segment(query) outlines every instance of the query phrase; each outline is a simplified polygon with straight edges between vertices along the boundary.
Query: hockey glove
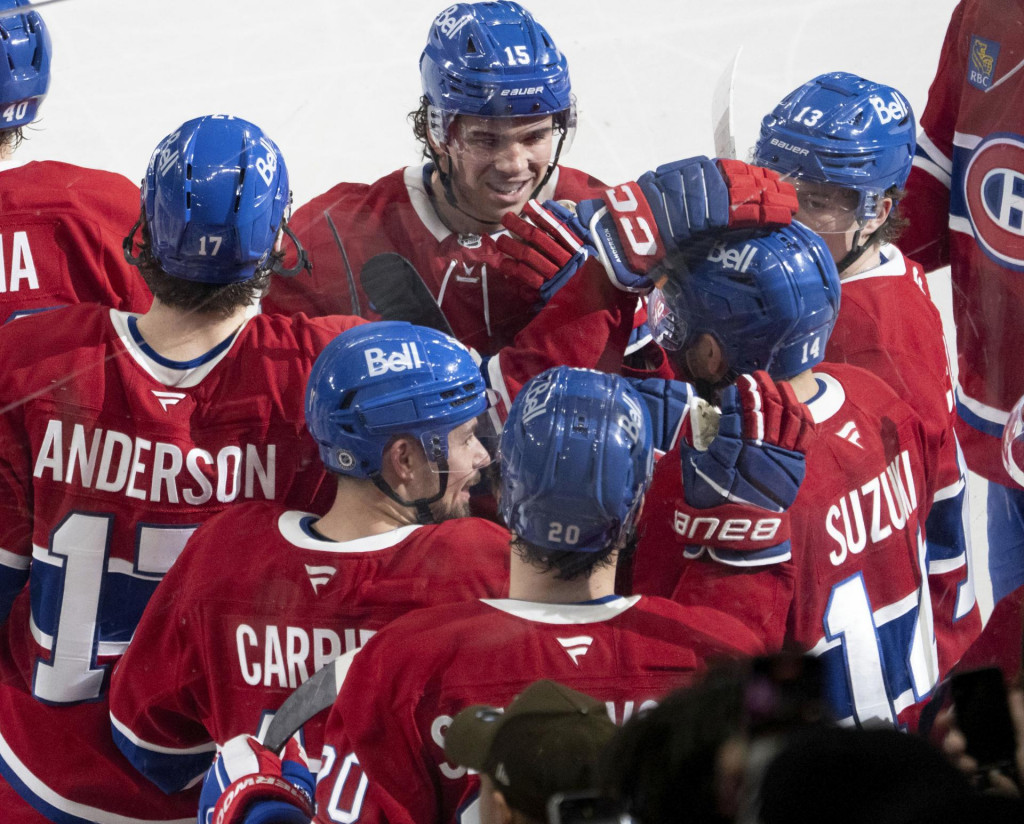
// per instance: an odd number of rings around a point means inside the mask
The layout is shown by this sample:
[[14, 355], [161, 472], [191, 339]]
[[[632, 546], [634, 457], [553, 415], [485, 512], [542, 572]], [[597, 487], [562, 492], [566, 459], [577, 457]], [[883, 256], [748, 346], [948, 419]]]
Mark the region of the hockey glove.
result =
[[497, 248], [508, 257], [501, 272], [521, 285], [528, 293], [538, 295], [541, 305], [546, 304], [557, 291], [577, 272], [587, 258], [596, 251], [584, 240], [584, 229], [570, 209], [572, 205], [549, 200], [542, 204], [535, 200], [529, 200], [521, 215], [505, 214], [502, 223], [515, 236], [500, 235], [497, 240]]
[[696, 400], [694, 388], [689, 383], [673, 380], [650, 378], [641, 380], [626, 378], [638, 393], [649, 411], [652, 423], [653, 447], [663, 453], [670, 451], [674, 446], [684, 422], [687, 418], [691, 403]]
[[304, 750], [295, 738], [289, 739], [280, 757], [251, 736], [239, 735], [227, 742], [208, 772], [201, 791], [198, 824], [309, 824], [313, 817], [313, 799], [315, 780], [309, 769]]
[[705, 403], [692, 404], [680, 438], [683, 488], [683, 500], [677, 501], [675, 527], [689, 545], [711, 545], [713, 556], [727, 563], [748, 564], [772, 563], [789, 558], [789, 524], [786, 512], [797, 496], [805, 471], [804, 455], [812, 439], [813, 427], [808, 408], [797, 400], [792, 388], [786, 383], [775, 384], [764, 371], [742, 376], [723, 392], [720, 417]]
[[795, 191], [791, 184], [780, 181], [775, 172], [732, 160], [713, 161], [702, 156], [663, 165], [632, 182], [607, 190], [603, 198], [581, 202], [577, 208], [578, 219], [586, 225], [606, 271], [617, 287], [628, 291], [647, 292], [661, 279], [656, 269], [668, 253], [681, 250], [694, 235], [714, 230], [789, 224], [799, 208]]

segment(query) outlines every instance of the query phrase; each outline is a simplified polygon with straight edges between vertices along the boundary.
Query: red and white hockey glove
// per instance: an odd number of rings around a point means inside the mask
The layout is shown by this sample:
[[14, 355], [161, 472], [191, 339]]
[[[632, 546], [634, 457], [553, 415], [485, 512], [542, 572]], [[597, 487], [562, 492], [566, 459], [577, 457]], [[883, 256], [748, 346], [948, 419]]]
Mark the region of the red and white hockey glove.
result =
[[708, 404], [693, 404], [680, 438], [683, 497], [675, 502], [674, 528], [688, 548], [687, 555], [696, 556], [707, 547], [712, 556], [725, 563], [744, 565], [770, 564], [788, 559], [790, 552], [788, 510], [795, 500], [804, 477], [806, 452], [814, 431], [809, 409], [798, 401], [789, 383], [774, 383], [765, 371], [742, 376], [723, 392], [720, 417]]
[[304, 750], [294, 737], [288, 741], [280, 757], [265, 747], [253, 736], [239, 735], [227, 742], [208, 772], [201, 791], [198, 824], [309, 824], [313, 817], [314, 778], [310, 771]]
[[584, 241], [585, 231], [571, 210], [572, 204], [547, 201], [542, 204], [535, 200], [529, 200], [520, 215], [506, 214], [501, 222], [513, 235], [499, 235], [496, 246], [507, 258], [502, 267], [502, 274], [520, 284], [525, 293], [537, 296], [542, 306], [578, 271], [587, 257], [597, 252]]
[[637, 180], [609, 189], [601, 199], [582, 201], [577, 208], [578, 219], [587, 229], [607, 273], [617, 287], [628, 291], [647, 292], [660, 280], [657, 268], [667, 255], [683, 249], [693, 236], [717, 230], [789, 224], [799, 208], [795, 189], [772, 171], [733, 160], [712, 161], [706, 157], [699, 156], [659, 166], [654, 172], [647, 172]]

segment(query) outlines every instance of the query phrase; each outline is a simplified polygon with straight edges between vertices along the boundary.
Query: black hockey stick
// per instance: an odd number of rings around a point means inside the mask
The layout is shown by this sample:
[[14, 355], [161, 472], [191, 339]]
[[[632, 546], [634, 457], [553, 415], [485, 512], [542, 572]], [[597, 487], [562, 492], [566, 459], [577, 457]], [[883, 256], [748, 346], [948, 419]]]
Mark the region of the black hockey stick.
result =
[[354, 276], [346, 250], [338, 232], [335, 224], [328, 211], [323, 213], [341, 255], [349, 288], [352, 314], [356, 316], [361, 316], [361, 309], [360, 302]]
[[[347, 660], [339, 677], [339, 658], [322, 668], [290, 694], [273, 717], [264, 737], [264, 746], [275, 753], [280, 751], [284, 745], [302, 726], [306, 722], [322, 711], [332, 706], [336, 698], [347, 667]], [[351, 656], [342, 656], [350, 660]]]
[[426, 284], [410, 261], [396, 253], [383, 253], [370, 258], [364, 265], [360, 275], [363, 288], [376, 312], [385, 320], [400, 320], [432, 328], [454, 337], [451, 327]]

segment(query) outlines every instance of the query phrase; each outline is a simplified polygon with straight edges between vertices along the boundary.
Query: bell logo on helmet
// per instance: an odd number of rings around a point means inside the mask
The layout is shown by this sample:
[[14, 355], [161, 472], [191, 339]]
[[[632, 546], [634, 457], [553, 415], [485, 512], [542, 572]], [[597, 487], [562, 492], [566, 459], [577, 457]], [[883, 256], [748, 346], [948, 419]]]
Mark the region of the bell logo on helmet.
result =
[[726, 249], [727, 243], [723, 241], [714, 245], [707, 256], [707, 260], [712, 263], [720, 263], [723, 269], [728, 269], [743, 273], [746, 273], [755, 256], [756, 248], [753, 244], [746, 244], [740, 249]]
[[260, 145], [266, 150], [267, 154], [265, 158], [257, 157], [254, 165], [267, 186], [271, 186], [278, 164], [277, 152], [271, 144], [265, 138], [261, 137], [259, 141]]
[[400, 350], [387, 353], [382, 349], [374, 347], [363, 350], [369, 375], [375, 377], [391, 372], [402, 372], [422, 367], [424, 363], [416, 344], [412, 342], [401, 343]]
[[167, 139], [165, 148], [161, 149], [157, 163], [158, 173], [162, 176], [173, 167], [179, 156], [179, 152], [177, 148], [172, 148], [177, 140], [179, 133], [177, 131]]
[[879, 122], [884, 125], [894, 121], [898, 121], [907, 116], [908, 110], [901, 98], [894, 92], [890, 92], [891, 102], [887, 103], [879, 96], [873, 95], [869, 96], [869, 102], [875, 110], [879, 118]]
[[473, 15], [468, 13], [459, 18], [455, 18], [455, 10], [459, 7], [456, 5], [452, 5], [440, 13], [435, 20], [435, 24], [442, 33], [450, 39], [454, 38], [456, 34], [472, 20]]
[[643, 427], [643, 417], [641, 409], [638, 403], [627, 395], [623, 395], [621, 399], [628, 409], [628, 414], [620, 414], [617, 419], [617, 423], [627, 436], [634, 444], [640, 441]]

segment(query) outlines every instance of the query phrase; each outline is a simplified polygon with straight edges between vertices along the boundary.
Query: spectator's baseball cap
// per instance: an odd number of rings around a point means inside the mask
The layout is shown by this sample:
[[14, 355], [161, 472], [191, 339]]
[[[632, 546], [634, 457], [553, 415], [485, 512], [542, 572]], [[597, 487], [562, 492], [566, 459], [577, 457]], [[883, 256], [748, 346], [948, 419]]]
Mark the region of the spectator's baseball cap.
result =
[[470, 706], [456, 715], [445, 736], [445, 752], [450, 761], [488, 775], [504, 796], [509, 806], [537, 820], [546, 821], [546, 803], [554, 793], [582, 791], [593, 787], [595, 769], [601, 752], [616, 731], [603, 702], [550, 680], [539, 680], [523, 690], [506, 709], [484, 705]]

